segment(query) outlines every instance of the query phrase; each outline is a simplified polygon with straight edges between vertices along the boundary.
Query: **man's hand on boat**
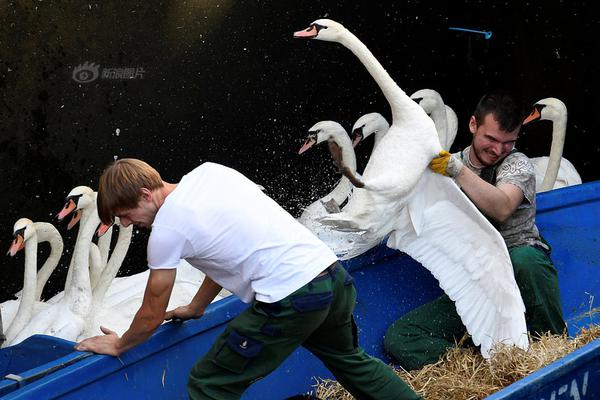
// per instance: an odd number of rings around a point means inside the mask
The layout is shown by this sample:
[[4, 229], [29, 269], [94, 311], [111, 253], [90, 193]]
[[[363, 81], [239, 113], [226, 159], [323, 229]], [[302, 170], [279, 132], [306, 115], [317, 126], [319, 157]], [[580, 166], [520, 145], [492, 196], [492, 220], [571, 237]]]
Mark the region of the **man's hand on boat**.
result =
[[204, 309], [199, 309], [191, 303], [187, 305], [178, 307], [172, 310], [165, 313], [165, 321], [174, 320], [172, 321], [181, 322], [190, 319], [198, 319], [204, 315]]
[[105, 327], [101, 326], [100, 329], [105, 334], [86, 339], [75, 345], [75, 350], [80, 351], [89, 351], [100, 354], [105, 354], [114, 356], [118, 356], [122, 353], [117, 349], [119, 348], [118, 343], [120, 338], [117, 333]]

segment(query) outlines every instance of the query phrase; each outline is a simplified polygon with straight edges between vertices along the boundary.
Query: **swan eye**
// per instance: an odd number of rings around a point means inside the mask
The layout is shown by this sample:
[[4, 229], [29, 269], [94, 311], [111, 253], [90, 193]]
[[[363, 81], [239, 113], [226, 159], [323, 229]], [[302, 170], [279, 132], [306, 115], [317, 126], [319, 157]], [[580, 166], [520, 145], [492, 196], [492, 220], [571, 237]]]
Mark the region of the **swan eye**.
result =
[[317, 24], [313, 24], [313, 25], [316, 29], [318, 33], [321, 29], [328, 29], [328, 27], [324, 25]]

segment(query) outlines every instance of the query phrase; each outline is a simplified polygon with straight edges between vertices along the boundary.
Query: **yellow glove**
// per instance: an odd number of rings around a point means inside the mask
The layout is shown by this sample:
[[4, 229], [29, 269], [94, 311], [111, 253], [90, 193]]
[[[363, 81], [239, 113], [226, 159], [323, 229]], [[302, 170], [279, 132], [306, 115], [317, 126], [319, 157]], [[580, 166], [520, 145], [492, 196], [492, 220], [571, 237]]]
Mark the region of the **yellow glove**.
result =
[[445, 176], [456, 177], [464, 165], [458, 156], [454, 156], [446, 150], [440, 150], [438, 157], [434, 157], [430, 163], [430, 168], [435, 172], [441, 174]]

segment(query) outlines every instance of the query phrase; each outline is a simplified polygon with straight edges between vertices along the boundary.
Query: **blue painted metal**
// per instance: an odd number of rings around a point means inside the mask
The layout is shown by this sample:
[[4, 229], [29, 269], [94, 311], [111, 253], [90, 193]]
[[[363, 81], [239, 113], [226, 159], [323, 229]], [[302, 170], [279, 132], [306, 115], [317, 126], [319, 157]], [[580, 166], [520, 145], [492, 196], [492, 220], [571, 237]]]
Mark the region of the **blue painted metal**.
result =
[[[147, 341], [118, 358], [69, 351], [73, 343], [41, 335], [30, 338], [32, 347], [8, 347], [0, 351], [1, 371], [3, 376], [9, 373], [17, 375], [16, 379], [0, 380], [0, 395], [3, 399], [84, 398], [88, 400], [113, 397], [187, 399], [185, 388], [188, 373], [194, 362], [206, 352], [227, 322], [247, 307], [233, 296], [211, 305], [202, 319], [164, 325]], [[563, 309], [572, 336], [582, 327], [599, 321], [593, 297], [600, 298], [600, 181], [544, 193], [538, 196], [537, 223], [544, 236], [553, 246], [553, 258], [559, 272]], [[344, 263], [354, 277], [358, 293], [356, 316], [361, 344], [368, 352], [389, 362], [382, 349], [383, 336], [390, 323], [400, 316], [441, 293], [435, 280], [428, 271], [409, 257], [382, 245], [364, 255]], [[529, 399], [594, 398], [600, 395], [600, 339], [493, 395], [489, 399]], [[254, 384], [244, 395], [243, 399], [280, 400], [290, 395], [309, 392], [315, 383], [314, 376], [332, 378], [319, 360], [303, 349], [299, 349], [269, 376]], [[40, 344], [46, 348], [43, 352], [38, 351]]]

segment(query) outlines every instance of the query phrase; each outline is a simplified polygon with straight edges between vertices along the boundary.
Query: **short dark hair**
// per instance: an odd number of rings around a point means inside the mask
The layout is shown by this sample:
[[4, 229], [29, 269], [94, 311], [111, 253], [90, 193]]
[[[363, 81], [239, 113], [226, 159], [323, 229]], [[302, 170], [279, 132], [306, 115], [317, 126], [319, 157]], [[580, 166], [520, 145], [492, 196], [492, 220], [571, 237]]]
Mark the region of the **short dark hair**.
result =
[[524, 117], [522, 105], [516, 98], [506, 91], [500, 90], [495, 90], [483, 95], [478, 102], [473, 114], [478, 125], [482, 124], [486, 115], [492, 113], [495, 119], [499, 124], [500, 128], [505, 131], [511, 132], [520, 127]]

